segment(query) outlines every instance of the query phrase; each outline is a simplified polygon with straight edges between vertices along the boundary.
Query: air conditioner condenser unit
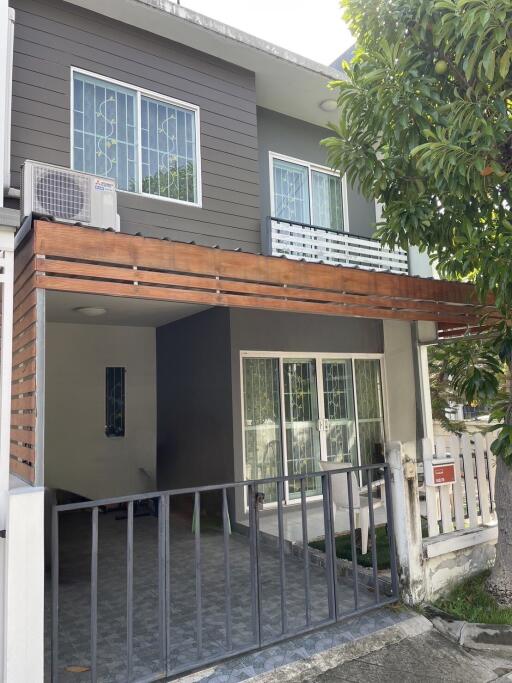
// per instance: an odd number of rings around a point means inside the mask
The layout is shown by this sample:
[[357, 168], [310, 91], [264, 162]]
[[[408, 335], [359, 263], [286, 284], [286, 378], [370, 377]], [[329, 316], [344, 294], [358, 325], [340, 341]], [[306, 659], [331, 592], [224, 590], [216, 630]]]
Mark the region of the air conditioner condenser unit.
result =
[[98, 228], [119, 230], [119, 218], [117, 212], [117, 199], [116, 184], [114, 180], [38, 162], [26, 160], [22, 168], [21, 212], [23, 218], [32, 214], [47, 215], [60, 222], [75, 223]]

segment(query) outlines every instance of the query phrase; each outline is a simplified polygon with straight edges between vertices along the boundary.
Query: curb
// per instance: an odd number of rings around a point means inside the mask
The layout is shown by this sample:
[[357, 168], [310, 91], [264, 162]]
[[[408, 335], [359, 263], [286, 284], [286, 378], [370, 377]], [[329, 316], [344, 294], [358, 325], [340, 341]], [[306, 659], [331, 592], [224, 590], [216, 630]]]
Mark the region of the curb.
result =
[[411, 612], [411, 617], [398, 624], [385, 627], [375, 632], [334, 647], [308, 658], [292, 663], [253, 677], [249, 679], [250, 683], [282, 683], [296, 681], [303, 683], [316, 680], [319, 675], [344, 663], [397, 643], [407, 638], [421, 635], [428, 632], [432, 629], [432, 623], [424, 616]]
[[481, 624], [458, 620], [451, 615], [429, 605], [425, 612], [435, 629], [443, 635], [464, 647], [472, 650], [501, 653], [512, 658], [512, 626], [495, 624]]

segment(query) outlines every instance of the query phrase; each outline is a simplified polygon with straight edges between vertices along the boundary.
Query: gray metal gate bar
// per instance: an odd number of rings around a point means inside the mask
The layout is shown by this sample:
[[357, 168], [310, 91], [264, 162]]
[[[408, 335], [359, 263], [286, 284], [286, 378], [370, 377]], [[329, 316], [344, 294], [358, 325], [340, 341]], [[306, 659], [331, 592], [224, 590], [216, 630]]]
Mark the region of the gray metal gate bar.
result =
[[398, 598], [399, 593], [398, 584], [398, 574], [397, 567], [396, 548], [394, 530], [394, 516], [391, 483], [390, 472], [389, 465], [384, 468], [385, 491], [386, 497], [386, 506], [388, 533], [388, 537], [390, 549], [390, 564], [392, 587], [393, 597]]
[[228, 652], [232, 650], [232, 604], [230, 560], [229, 540], [229, 536], [231, 532], [226, 488], [222, 488], [222, 513], [223, 535], [224, 562], [225, 584], [225, 618], [226, 640], [226, 645]]
[[288, 632], [288, 620], [286, 600], [286, 575], [284, 538], [283, 517], [283, 502], [285, 493], [283, 481], [278, 481], [276, 485], [277, 491], [278, 528], [279, 556], [280, 578], [280, 591], [281, 613], [281, 631], [283, 635]]
[[165, 542], [165, 615], [166, 635], [165, 639], [166, 643], [166, 672], [168, 668], [169, 656], [171, 648], [170, 639], [171, 635], [169, 626], [171, 622], [171, 574], [170, 551], [170, 538], [171, 534], [170, 527], [170, 496], [166, 494], [163, 496], [164, 504], [164, 520]]
[[302, 529], [303, 549], [304, 571], [305, 603], [305, 617], [306, 625], [309, 626], [311, 619], [310, 576], [309, 560], [307, 520], [306, 498], [305, 487], [305, 479], [301, 478], [300, 482], [301, 504], [301, 515]]
[[337, 610], [336, 599], [336, 577], [337, 573], [336, 566], [336, 555], [334, 541], [333, 515], [330, 490], [330, 474], [327, 472], [321, 477], [323, 505], [324, 525], [325, 551], [327, 560], [326, 563], [326, 571], [328, 595], [329, 615], [331, 619], [336, 619]]
[[200, 510], [200, 494], [197, 490], [194, 497], [194, 526], [195, 548], [195, 576], [196, 598], [196, 624], [197, 656], [201, 661], [203, 647], [202, 642], [202, 591], [201, 568], [201, 533]]
[[166, 532], [165, 517], [165, 496], [161, 495], [154, 501], [158, 503], [158, 608], [159, 638], [159, 644], [161, 669], [164, 673], [167, 668], [167, 648], [166, 625], [166, 609], [165, 604], [166, 582], [166, 575], [165, 552], [166, 540], [165, 536]]
[[372, 573], [374, 585], [374, 590], [375, 602], [379, 603], [378, 566], [377, 547], [374, 516], [373, 499], [373, 494], [371, 476], [371, 472], [367, 472], [368, 481], [367, 482], [368, 506], [369, 510], [370, 534], [372, 559]]
[[353, 492], [352, 472], [347, 470], [347, 484], [349, 504], [349, 517], [350, 525], [351, 547], [352, 559], [353, 581], [354, 607], [357, 611], [359, 604], [359, 590], [358, 581], [357, 558], [356, 540], [355, 535], [354, 515]]
[[91, 593], [90, 600], [91, 604], [90, 609], [91, 633], [91, 666], [90, 670], [92, 683], [96, 683], [97, 679], [97, 608], [98, 586], [98, 507], [94, 507], [92, 511], [92, 530], [91, 553]]
[[127, 565], [127, 637], [127, 682], [131, 683], [133, 675], [133, 534], [134, 512], [134, 502], [129, 501], [127, 511], [127, 555], [126, 559]]
[[52, 592], [52, 636], [51, 640], [52, 644], [51, 663], [51, 677], [52, 683], [58, 683], [59, 633], [59, 516], [58, 510], [55, 505], [52, 510], [52, 549], [51, 570]]

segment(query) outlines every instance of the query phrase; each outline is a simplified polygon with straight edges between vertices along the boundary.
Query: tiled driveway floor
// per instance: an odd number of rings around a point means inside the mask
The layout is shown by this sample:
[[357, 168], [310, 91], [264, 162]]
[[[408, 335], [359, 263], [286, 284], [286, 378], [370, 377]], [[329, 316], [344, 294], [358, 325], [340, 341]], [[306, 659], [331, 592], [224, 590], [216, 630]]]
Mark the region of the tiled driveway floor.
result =
[[[221, 531], [212, 527], [203, 529], [201, 535], [202, 657], [198, 655], [196, 620], [196, 587], [194, 541], [190, 518], [172, 515], [170, 526], [170, 614], [168, 622], [169, 671], [196, 667], [201, 660], [226, 657], [225, 583], [223, 537]], [[90, 673], [72, 673], [65, 671], [68, 666], [90, 666], [90, 512], [61, 513], [60, 543], [59, 683], [90, 681]], [[126, 520], [118, 518], [120, 513], [110, 512], [99, 516], [98, 600], [98, 680], [102, 683], [123, 683], [127, 680], [126, 665]], [[159, 634], [158, 549], [158, 524], [155, 516], [141, 516], [134, 519], [134, 616], [133, 635], [134, 681], [161, 672]], [[233, 648], [237, 650], [255, 645], [251, 619], [250, 558], [248, 537], [234, 532], [229, 539], [230, 554]], [[281, 613], [279, 559], [278, 549], [267, 542], [260, 545], [261, 608], [262, 642], [269, 643], [281, 634]], [[296, 630], [305, 627], [304, 563], [300, 558], [286, 555], [286, 602], [289, 630]], [[311, 624], [328, 619], [326, 570], [310, 564]], [[338, 612], [350, 612], [354, 609], [352, 581], [340, 578]], [[48, 582], [46, 597], [46, 679], [49, 680], [50, 626], [51, 593]], [[360, 607], [370, 606], [374, 600], [374, 593], [360, 586]]]

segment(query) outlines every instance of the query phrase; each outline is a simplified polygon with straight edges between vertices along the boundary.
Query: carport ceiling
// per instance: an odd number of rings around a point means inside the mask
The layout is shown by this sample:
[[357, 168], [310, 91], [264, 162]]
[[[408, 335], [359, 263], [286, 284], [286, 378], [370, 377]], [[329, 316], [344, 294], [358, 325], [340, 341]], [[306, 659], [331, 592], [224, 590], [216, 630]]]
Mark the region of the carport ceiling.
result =
[[[113, 297], [101, 295], [46, 291], [46, 318], [50, 322], [104, 325], [149, 326], [157, 327], [197, 313], [209, 308], [209, 306], [184, 303]], [[75, 309], [88, 307], [103, 308], [107, 310], [106, 314], [96, 317], [87, 317]]]

